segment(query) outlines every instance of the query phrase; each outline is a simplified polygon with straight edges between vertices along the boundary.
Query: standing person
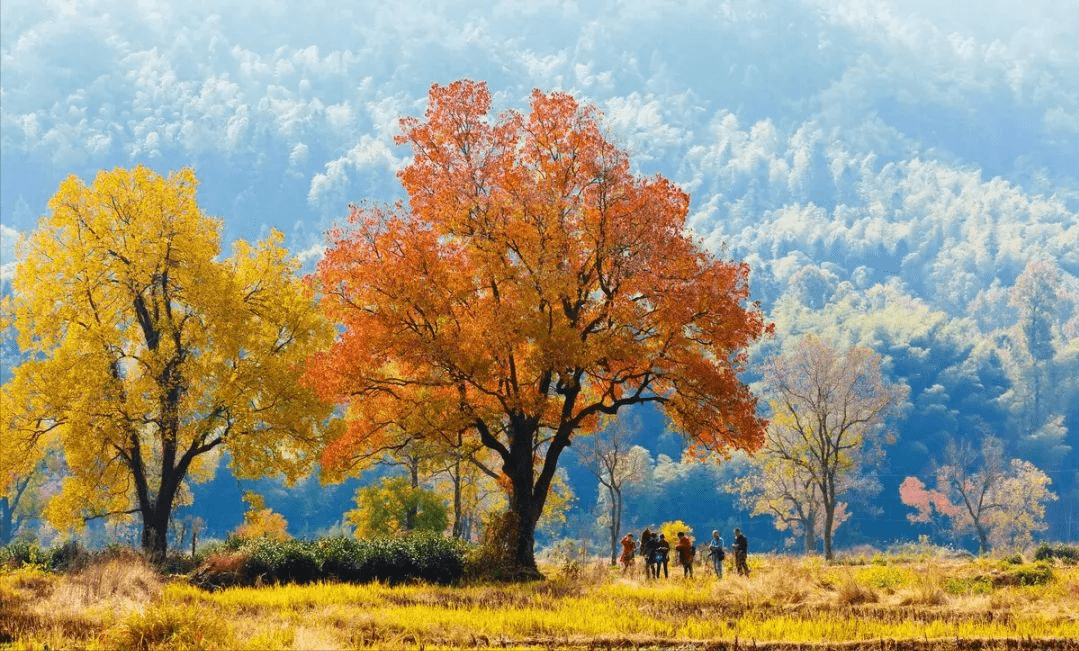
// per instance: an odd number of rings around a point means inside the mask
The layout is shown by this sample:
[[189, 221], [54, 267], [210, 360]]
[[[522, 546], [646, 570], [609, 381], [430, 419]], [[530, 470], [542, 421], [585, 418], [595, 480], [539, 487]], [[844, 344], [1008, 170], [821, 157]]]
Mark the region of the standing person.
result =
[[747, 563], [748, 547], [748, 542], [746, 538], [739, 528], [734, 529], [735, 538], [734, 543], [735, 561], [737, 573], [748, 577], [750, 573]]
[[628, 533], [621, 539], [622, 551], [619, 561], [622, 567], [622, 571], [624, 574], [634, 562], [634, 552], [636, 548], [636, 544], [631, 534]]
[[660, 569], [662, 569], [664, 578], [668, 578], [668, 564], [670, 549], [670, 543], [666, 539], [664, 534], [660, 533], [655, 549], [655, 564], [654, 571], [656, 580], [659, 578]]
[[640, 536], [640, 551], [645, 563], [646, 578], [651, 579], [655, 575], [654, 568], [655, 558], [654, 558], [656, 542], [655, 535], [646, 527]]
[[714, 530], [712, 533], [712, 538], [709, 544], [709, 555], [715, 572], [718, 578], [722, 579], [723, 571], [723, 562], [725, 558], [724, 542], [718, 531]]
[[678, 541], [675, 548], [678, 555], [678, 559], [683, 568], [684, 577], [693, 577], [693, 563], [696, 549], [690, 538], [682, 532], [677, 533]]

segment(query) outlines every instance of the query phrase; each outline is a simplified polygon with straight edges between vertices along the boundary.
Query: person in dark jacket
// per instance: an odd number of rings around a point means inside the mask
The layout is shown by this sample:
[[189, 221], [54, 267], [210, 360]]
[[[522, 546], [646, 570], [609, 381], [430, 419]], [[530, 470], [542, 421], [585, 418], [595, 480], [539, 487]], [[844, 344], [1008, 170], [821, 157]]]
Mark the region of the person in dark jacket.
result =
[[644, 560], [645, 564], [645, 568], [646, 578], [651, 579], [655, 574], [655, 559], [654, 555], [656, 543], [656, 536], [646, 527], [640, 536], [640, 553]]
[[735, 560], [736, 570], [739, 575], [749, 576], [750, 572], [747, 563], [748, 547], [748, 543], [747, 539], [740, 529], [736, 528], [734, 531], [735, 536], [733, 548], [735, 553]]
[[668, 565], [670, 549], [670, 543], [666, 539], [664, 534], [660, 533], [655, 549], [655, 566], [654, 568], [655, 578], [659, 578], [660, 569], [662, 569], [664, 579], [668, 577]]

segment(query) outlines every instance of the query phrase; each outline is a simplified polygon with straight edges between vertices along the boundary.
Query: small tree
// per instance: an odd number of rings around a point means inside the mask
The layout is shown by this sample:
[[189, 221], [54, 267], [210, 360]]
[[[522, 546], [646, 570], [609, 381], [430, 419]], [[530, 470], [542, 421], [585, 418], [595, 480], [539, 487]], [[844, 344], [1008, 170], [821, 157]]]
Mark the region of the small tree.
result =
[[[234, 535], [243, 539], [252, 539], [264, 537], [280, 541], [288, 540], [291, 536], [287, 532], [287, 520], [280, 514], [275, 512], [266, 506], [263, 496], [252, 491], [246, 491], [243, 498], [248, 505], [248, 509], [244, 516], [244, 522], [234, 531]], [[194, 555], [195, 545], [194, 540], [197, 534], [193, 529], [192, 555]]]
[[1049, 476], [1025, 460], [1015, 459], [1005, 462], [1001, 441], [995, 437], [985, 436], [979, 449], [967, 441], [950, 443], [946, 449], [944, 463], [936, 469], [937, 488], [930, 490], [917, 478], [907, 476], [900, 488], [900, 499], [916, 511], [907, 517], [913, 522], [931, 522], [944, 518], [951, 534], [957, 538], [972, 536], [977, 540], [979, 553], [988, 553], [994, 546], [1020, 547], [1033, 541], [1033, 534], [1046, 528], [1044, 520], [1045, 504], [1057, 498], [1048, 488], [1050, 481]]
[[443, 532], [448, 523], [446, 506], [438, 495], [424, 488], [413, 488], [406, 477], [383, 478], [378, 483], [358, 489], [355, 497], [357, 508], [344, 513], [346, 521], [355, 527], [354, 534], [357, 538], [391, 535], [415, 531]]
[[173, 508], [187, 481], [209, 478], [216, 469], [221, 448], [229, 450], [233, 472], [245, 478], [277, 473], [292, 481], [308, 473], [333, 410], [300, 381], [303, 360], [333, 340], [334, 330], [317, 309], [311, 290], [297, 277], [298, 263], [280, 246], [284, 236], [275, 231], [255, 245], [237, 241], [229, 258], [220, 256], [221, 221], [205, 216], [195, 200], [196, 177], [190, 168], [163, 177], [142, 166], [100, 172], [90, 186], [73, 176], [64, 181], [49, 203], [49, 213], [20, 245], [10, 309], [25, 358], [13, 371], [0, 396], [0, 478], [26, 475], [52, 444], [61, 448], [68, 473], [60, 493], [51, 499], [45, 513], [57, 528], [82, 527], [87, 519], [138, 515], [142, 525], [141, 546], [154, 559], [164, 558]]
[[[734, 480], [734, 489], [740, 496], [740, 500], [744, 506], [750, 509], [751, 515], [767, 515], [772, 517], [775, 528], [779, 531], [790, 531], [802, 539], [803, 551], [808, 554], [815, 552], [823, 529], [823, 504], [818, 486], [812, 473], [803, 465], [791, 463], [785, 456], [764, 453], [750, 462], [748, 471]], [[769, 431], [769, 437], [778, 436], [785, 432], [792, 432], [791, 428], [780, 428], [773, 422]], [[842, 523], [842, 518], [836, 518], [835, 527]], [[793, 450], [796, 444], [792, 441], [788, 449]], [[778, 414], [776, 420], [784, 418], [784, 414]]]
[[42, 516], [44, 508], [51, 496], [57, 492], [62, 478], [66, 473], [59, 449], [54, 447], [45, 452], [44, 457], [25, 474], [10, 476], [4, 481], [0, 481], [3, 485], [0, 489], [0, 545], [7, 545], [21, 533], [26, 525]]
[[659, 530], [671, 544], [673, 546], [677, 540], [677, 536], [678, 532], [682, 532], [687, 536], [692, 537], [693, 529], [680, 519], [678, 520], [664, 522], [660, 525]]

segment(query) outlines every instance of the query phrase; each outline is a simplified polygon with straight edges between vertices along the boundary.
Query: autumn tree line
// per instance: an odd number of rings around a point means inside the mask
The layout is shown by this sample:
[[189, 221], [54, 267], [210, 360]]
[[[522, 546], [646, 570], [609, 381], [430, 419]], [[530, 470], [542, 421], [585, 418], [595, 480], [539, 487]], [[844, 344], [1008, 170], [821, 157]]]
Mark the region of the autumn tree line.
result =
[[[473, 526], [463, 507], [483, 484], [502, 497], [503, 514], [485, 523], [506, 540], [519, 578], [537, 577], [536, 528], [564, 497], [564, 457], [571, 446], [590, 462], [608, 511], [612, 553], [623, 524], [622, 493], [641, 479], [641, 453], [618, 434], [619, 418], [647, 404], [661, 410], [694, 461], [745, 468], [727, 487], [752, 512], [799, 536], [805, 550], [834, 555], [833, 537], [857, 502], [880, 492], [875, 473], [908, 406], [908, 384], [888, 379], [880, 353], [821, 333], [777, 340], [761, 305], [750, 300], [748, 264], [715, 258], [685, 227], [690, 197], [666, 178], [634, 174], [628, 155], [605, 138], [599, 113], [563, 93], [533, 93], [528, 111], [493, 115], [485, 84], [460, 81], [432, 88], [424, 117], [403, 117], [396, 144], [410, 146], [413, 158], [399, 174], [408, 202], [353, 206], [346, 221], [327, 233], [327, 250], [312, 274], [302, 276], [280, 233], [221, 252], [221, 220], [204, 214], [196, 201], [197, 178], [190, 168], [162, 175], [142, 166], [100, 172], [90, 185], [72, 176], [62, 183], [35, 230], [20, 243], [12, 295], [3, 300], [3, 328], [14, 330], [21, 358], [2, 390], [0, 502], [10, 531], [24, 495], [46, 466], [63, 476], [61, 489], [39, 508], [56, 528], [78, 528], [91, 519], [135, 518], [141, 526], [141, 546], [154, 559], [167, 554], [171, 515], [190, 498], [190, 484], [209, 479], [225, 453], [237, 478], [277, 477], [295, 483], [317, 469], [324, 481], [338, 481], [390, 460], [406, 471], [397, 484], [373, 488], [350, 519], [359, 536], [380, 516], [402, 529], [440, 528], [465, 538]], [[956, 441], [945, 450], [931, 477], [910, 477], [900, 492], [912, 519], [976, 537], [981, 549], [1025, 543], [1044, 528], [1044, 506], [1054, 498], [1048, 477], [1029, 461], [1006, 459], [998, 439], [986, 435], [980, 448]], [[429, 520], [439, 509], [421, 489], [436, 473], [444, 483], [439, 495], [452, 520]], [[750, 366], [751, 352], [770, 348], [768, 360]], [[370, 504], [400, 504], [379, 516]], [[1032, 316], [1031, 338], [1046, 337]]]

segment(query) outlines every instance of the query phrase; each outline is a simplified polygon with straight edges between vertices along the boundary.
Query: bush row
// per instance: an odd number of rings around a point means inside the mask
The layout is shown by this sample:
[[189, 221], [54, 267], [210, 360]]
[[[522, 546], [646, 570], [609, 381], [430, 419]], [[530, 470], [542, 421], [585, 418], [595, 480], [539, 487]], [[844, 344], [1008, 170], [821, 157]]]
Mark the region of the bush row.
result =
[[378, 581], [394, 584], [417, 580], [440, 584], [450, 584], [460, 579], [464, 573], [469, 548], [467, 544], [435, 534], [424, 533], [389, 539], [357, 539], [340, 536], [309, 541], [295, 540], [280, 541], [264, 537], [246, 541], [234, 539], [227, 540], [218, 554], [211, 554], [204, 565], [191, 575], [193, 582], [208, 588], [239, 584], [244, 585], [275, 583], [290, 583], [303, 584], [319, 581], [334, 581], [358, 583]]
[[43, 548], [35, 542], [18, 538], [0, 549], [0, 566], [14, 568], [25, 566], [31, 566], [52, 571], [76, 571], [88, 565], [91, 560], [97, 557], [105, 557], [118, 553], [118, 548], [111, 547], [92, 553], [73, 540], [51, 548]]
[[1074, 564], [1079, 563], [1079, 547], [1060, 544], [1053, 546], [1046, 544], [1042, 544], [1036, 549], [1034, 557], [1036, 561], [1047, 561], [1056, 559], [1068, 564]]
[[[0, 547], [0, 567], [14, 568], [29, 566], [56, 572], [76, 572], [96, 562], [129, 556], [130, 554], [141, 555], [139, 551], [123, 545], [111, 544], [99, 549], [88, 549], [76, 541], [68, 541], [52, 547], [42, 547], [36, 542], [24, 539], [16, 539], [7, 545]], [[167, 574], [185, 574], [196, 568], [205, 556], [200, 553], [195, 559], [180, 552], [170, 552], [166, 559], [157, 566], [158, 571]]]

